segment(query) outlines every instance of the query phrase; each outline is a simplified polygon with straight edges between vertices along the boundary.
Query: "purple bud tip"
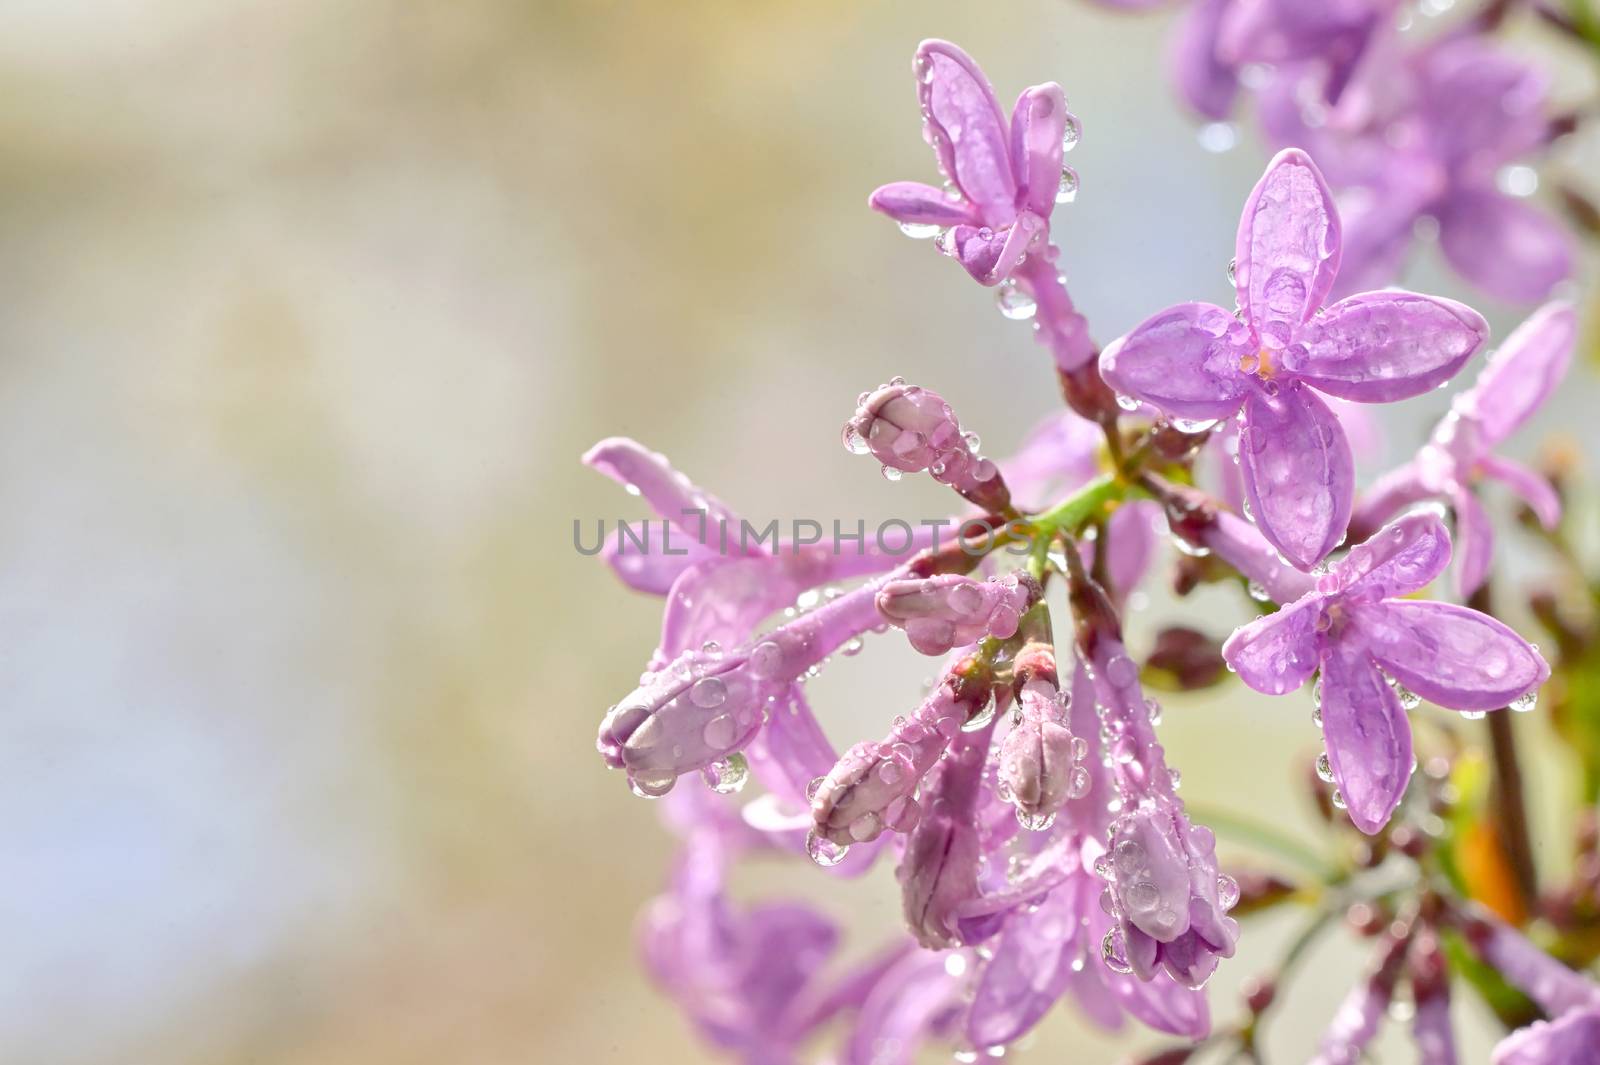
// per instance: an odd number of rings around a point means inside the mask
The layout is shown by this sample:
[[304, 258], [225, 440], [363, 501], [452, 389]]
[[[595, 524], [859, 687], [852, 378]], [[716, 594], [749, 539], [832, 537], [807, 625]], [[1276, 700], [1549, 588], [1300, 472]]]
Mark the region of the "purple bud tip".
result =
[[1019, 822], [1026, 828], [1043, 831], [1049, 827], [1058, 811], [1071, 799], [1083, 797], [1092, 782], [1084, 762], [1089, 749], [1086, 741], [1073, 735], [1068, 725], [1069, 696], [1040, 681], [1021, 691], [1014, 725], [1001, 744], [998, 770], [1000, 795], [1015, 805]]
[[853, 453], [874, 455], [882, 464], [884, 475], [894, 481], [906, 473], [928, 471], [937, 481], [948, 484], [970, 500], [993, 512], [1005, 510], [1011, 504], [995, 463], [978, 455], [979, 440], [973, 433], [964, 434], [950, 405], [935, 392], [906, 384], [899, 376], [875, 390], [858, 397], [857, 409], [842, 431], [845, 445]]
[[952, 573], [927, 578], [892, 580], [879, 591], [876, 602], [878, 611], [885, 620], [905, 631], [913, 647], [925, 655], [940, 655], [988, 636], [1005, 639], [1015, 634], [1020, 618], [1041, 595], [1037, 582], [1024, 573], [981, 581]]

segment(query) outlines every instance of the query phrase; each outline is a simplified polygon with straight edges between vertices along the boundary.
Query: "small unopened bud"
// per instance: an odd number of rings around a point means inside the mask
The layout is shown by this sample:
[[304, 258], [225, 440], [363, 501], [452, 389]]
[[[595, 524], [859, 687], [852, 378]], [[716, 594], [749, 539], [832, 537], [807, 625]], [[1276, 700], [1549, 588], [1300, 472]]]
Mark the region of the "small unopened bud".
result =
[[1277, 990], [1276, 980], [1268, 976], [1251, 976], [1246, 979], [1240, 988], [1247, 1009], [1256, 1016], [1266, 1011], [1276, 998]]
[[927, 471], [991, 514], [1011, 512], [1010, 496], [995, 464], [976, 453], [977, 437], [964, 434], [950, 405], [935, 392], [905, 384], [899, 378], [861, 397], [857, 410], [842, 430], [847, 448], [856, 452], [868, 451], [882, 463], [886, 473], [897, 477], [903, 473]]
[[1146, 687], [1170, 691], [1192, 691], [1210, 687], [1227, 677], [1226, 665], [1221, 654], [1221, 642], [1196, 629], [1183, 626], [1170, 626], [1157, 633], [1154, 646], [1146, 660], [1143, 679]]
[[1026, 827], [1041, 830], [1047, 827], [1069, 799], [1079, 798], [1089, 790], [1091, 779], [1084, 761], [1089, 749], [1085, 739], [1073, 736], [1068, 726], [1067, 699], [1045, 682], [1035, 682], [1018, 695], [1018, 720], [1001, 744], [998, 770], [1001, 795], [1015, 805], [1019, 821]]
[[982, 581], [951, 573], [927, 578], [913, 578], [891, 581], [879, 591], [876, 602], [879, 613], [892, 624], [904, 630], [913, 647], [927, 655], [942, 655], [955, 647], [971, 644], [988, 635], [1005, 640], [1015, 633], [1020, 618], [1042, 594], [1038, 582], [1025, 573]]

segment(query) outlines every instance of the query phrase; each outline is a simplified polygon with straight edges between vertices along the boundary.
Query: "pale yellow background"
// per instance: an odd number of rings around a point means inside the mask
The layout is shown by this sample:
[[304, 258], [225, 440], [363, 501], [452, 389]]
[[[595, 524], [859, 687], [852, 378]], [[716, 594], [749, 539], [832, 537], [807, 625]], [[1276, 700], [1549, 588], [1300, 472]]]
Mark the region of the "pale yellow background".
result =
[[[948, 506], [936, 485], [885, 482], [838, 445], [855, 393], [899, 372], [941, 390], [998, 455], [1056, 401], [1045, 354], [957, 270], [864, 209], [874, 184], [934, 174], [919, 131], [908, 61], [920, 36], [954, 37], [983, 62], [1007, 102], [1029, 82], [1061, 80], [1084, 124], [1081, 198], [1057, 214], [1065, 272], [1102, 340], [1177, 298], [1223, 299], [1236, 208], [1264, 158], [1251, 138], [1223, 157], [1202, 153], [1157, 70], [1166, 16], [1114, 18], [1075, 0], [883, 3], [217, 0], [15, 0], [0, 6], [0, 975], [0, 1061], [22, 1065], [494, 1065], [515, 1062], [703, 1062], [708, 1056], [636, 970], [629, 926], [662, 877], [670, 846], [653, 815], [593, 753], [596, 722], [634, 680], [655, 641], [657, 610], [571, 550], [571, 520], [639, 515], [637, 503], [575, 461], [597, 437], [628, 432], [659, 448], [744, 513], [765, 518], [930, 516]], [[1316, 742], [1304, 698], [1267, 701], [1230, 689], [1202, 704], [1173, 704], [1163, 731], [1191, 795], [1306, 828], [1298, 759]], [[813, 686], [839, 744], [869, 735], [909, 706], [927, 664], [884, 639]], [[1355, 946], [1337, 942], [1318, 956], [1269, 1037], [1285, 1061], [1300, 1060], [1358, 964]], [[1085, 1034], [1065, 1010], [1048, 1019], [1026, 1061], [1110, 1062], [1128, 1045]], [[1264, 923], [1213, 985], [1218, 1018], [1230, 1017], [1238, 980], [1265, 964], [1286, 926]], [[894, 885], [883, 877], [839, 896], [860, 926], [894, 920]], [[1394, 417], [1396, 452], [1415, 443], [1446, 397], [1427, 396]], [[1540, 424], [1593, 407], [1586, 378]], [[1412, 283], [1461, 295], [1427, 257]], [[787, 890], [833, 893], [832, 882], [796, 869]], [[1219, 631], [1242, 607], [1223, 596], [1209, 616]], [[1584, 174], [1581, 142], [1556, 165]]]

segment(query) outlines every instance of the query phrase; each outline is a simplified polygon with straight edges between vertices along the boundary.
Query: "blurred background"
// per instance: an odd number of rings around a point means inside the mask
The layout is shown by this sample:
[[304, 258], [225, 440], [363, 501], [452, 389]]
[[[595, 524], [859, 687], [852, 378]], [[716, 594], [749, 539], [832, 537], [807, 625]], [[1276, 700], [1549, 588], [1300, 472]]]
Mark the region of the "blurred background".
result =
[[[1265, 158], [1247, 131], [1230, 153], [1204, 151], [1158, 69], [1168, 16], [1117, 17], [1073, 0], [842, 2], [551, 0], [10, 1], [0, 7], [0, 750], [0, 1062], [60, 1064], [703, 1062], [709, 1055], [636, 967], [631, 921], [664, 877], [671, 839], [592, 748], [599, 716], [631, 687], [656, 640], [658, 609], [572, 549], [572, 521], [642, 516], [638, 503], [576, 461], [602, 435], [635, 435], [749, 516], [883, 519], [948, 511], [932, 482], [889, 485], [837, 442], [856, 393], [898, 373], [945, 393], [998, 456], [1057, 403], [1049, 357], [956, 268], [864, 207], [875, 184], [932, 177], [908, 64], [920, 37], [948, 36], [977, 56], [1007, 102], [1026, 84], [1059, 79], [1086, 132], [1074, 159], [1084, 190], [1055, 226], [1074, 293], [1102, 341], [1176, 299], [1222, 299], [1238, 206]], [[1294, 831], [1312, 824], [1299, 759], [1317, 742], [1305, 700], [1266, 700], [1233, 688], [1170, 708], [1163, 733], [1192, 800], [1252, 810]], [[841, 746], [909, 708], [926, 665], [885, 640], [814, 682], [813, 699]], [[1361, 963], [1357, 944], [1337, 940], [1318, 953], [1267, 1040], [1297, 1061]], [[1065, 1008], [1047, 1020], [1023, 1060], [1111, 1062], [1131, 1043], [1091, 1033]], [[1560, 424], [1593, 456], [1595, 383], [1587, 366], [1512, 449], [1525, 457]], [[1214, 1009], [1228, 1017], [1239, 979], [1271, 960], [1291, 925], [1265, 920], [1213, 985]], [[1411, 450], [1448, 399], [1434, 394], [1388, 411], [1391, 455]], [[1426, 254], [1407, 283], [1472, 301], [1503, 336], [1518, 316], [1466, 292]], [[895, 888], [885, 875], [841, 894], [862, 923], [896, 920]], [[1468, 1061], [1485, 1061], [1488, 1023], [1465, 994], [1456, 1004]], [[1549, 164], [1581, 178], [1596, 161], [1592, 138], [1577, 136]], [[1571, 99], [1593, 89], [1582, 62], [1552, 53]], [[833, 882], [791, 874], [789, 891], [834, 891]], [[1384, 1060], [1411, 1060], [1402, 1038]]]

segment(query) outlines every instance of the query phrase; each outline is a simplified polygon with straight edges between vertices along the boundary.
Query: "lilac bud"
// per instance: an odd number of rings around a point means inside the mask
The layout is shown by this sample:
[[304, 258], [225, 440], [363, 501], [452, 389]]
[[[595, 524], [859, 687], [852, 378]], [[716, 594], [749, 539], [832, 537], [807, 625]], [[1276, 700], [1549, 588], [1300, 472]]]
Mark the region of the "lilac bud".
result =
[[915, 649], [926, 655], [943, 655], [955, 647], [974, 643], [986, 636], [1006, 639], [1015, 634], [1020, 617], [1041, 595], [1038, 583], [1025, 573], [982, 581], [952, 573], [921, 579], [898, 579], [885, 585], [875, 599], [879, 613], [892, 624], [904, 630]]
[[958, 909], [979, 896], [978, 874], [982, 849], [973, 816], [985, 765], [985, 756], [994, 727], [992, 722], [978, 731], [960, 734], [930, 779], [927, 789], [927, 809], [909, 836], [899, 872], [904, 912], [911, 933], [923, 947], [936, 950], [955, 945]]
[[998, 769], [1000, 795], [1014, 803], [1019, 821], [1026, 827], [1040, 831], [1049, 827], [1057, 813], [1068, 800], [1083, 797], [1092, 782], [1084, 760], [1089, 750], [1086, 740], [1074, 736], [1068, 726], [1068, 697], [1044, 682], [1036, 682], [1019, 693], [1018, 719], [1001, 744]]
[[937, 393], [904, 383], [900, 377], [861, 397], [856, 411], [842, 431], [847, 448], [855, 452], [871, 452], [883, 465], [886, 475], [927, 471], [942, 483], [949, 484], [969, 500], [993, 514], [1010, 510], [1010, 497], [996, 465], [976, 453], [976, 437], [965, 437], [950, 405]]
[[970, 673], [959, 668], [950, 672], [909, 718], [899, 718], [882, 742], [862, 742], [849, 749], [817, 786], [811, 801], [815, 835], [844, 847], [874, 839], [886, 828], [906, 833], [916, 824], [920, 812], [913, 794], [967, 721], [975, 716], [989, 698], [986, 670]]
[[681, 774], [723, 762], [750, 742], [764, 723], [768, 709], [785, 697], [793, 683], [835, 649], [878, 622], [873, 603], [877, 590], [900, 571], [860, 587], [732, 651], [725, 652], [714, 643], [686, 652], [642, 677], [638, 688], [610, 710], [601, 724], [597, 747], [610, 767], [626, 769], [631, 787], [639, 794], [654, 797], [668, 792]]

